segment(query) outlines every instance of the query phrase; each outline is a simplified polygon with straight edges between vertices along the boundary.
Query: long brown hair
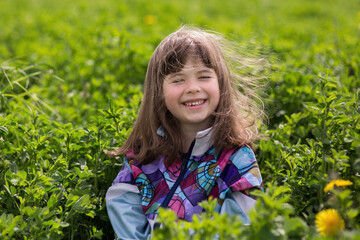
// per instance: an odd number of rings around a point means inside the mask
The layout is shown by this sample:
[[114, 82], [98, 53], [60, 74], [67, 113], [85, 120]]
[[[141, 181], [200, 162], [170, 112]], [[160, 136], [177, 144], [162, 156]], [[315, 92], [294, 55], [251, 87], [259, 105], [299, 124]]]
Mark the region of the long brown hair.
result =
[[[262, 103], [256, 92], [259, 85], [255, 81], [259, 78], [249, 77], [239, 73], [242, 68], [249, 66], [248, 58], [239, 57], [234, 48], [229, 47], [230, 43], [218, 34], [191, 27], [182, 27], [178, 30], [166, 37], [158, 46], [151, 57], [146, 74], [144, 94], [140, 107], [138, 116], [134, 124], [132, 132], [126, 142], [117, 150], [113, 151], [108, 155], [119, 155], [131, 151], [132, 158], [139, 163], [150, 163], [159, 155], [169, 155], [169, 165], [180, 151], [182, 144], [182, 138], [179, 123], [168, 110], [165, 104], [163, 93], [163, 80], [168, 74], [180, 71], [185, 64], [187, 57], [198, 57], [206, 67], [214, 69], [219, 81], [220, 97], [219, 104], [213, 115], [214, 132], [213, 137], [215, 147], [217, 151], [225, 147], [238, 147], [244, 144], [251, 144], [256, 138], [258, 134], [258, 127], [263, 115]], [[160, 126], [165, 136], [160, 136], [157, 132]]]

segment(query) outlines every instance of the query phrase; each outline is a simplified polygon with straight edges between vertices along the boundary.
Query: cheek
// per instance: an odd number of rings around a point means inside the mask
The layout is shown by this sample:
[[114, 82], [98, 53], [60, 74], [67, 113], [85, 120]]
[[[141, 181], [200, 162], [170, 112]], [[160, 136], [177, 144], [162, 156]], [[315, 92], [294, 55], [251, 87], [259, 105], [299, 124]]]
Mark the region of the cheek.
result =
[[217, 106], [219, 104], [220, 98], [220, 92], [219, 85], [220, 84], [216, 83], [211, 90], [213, 98], [214, 98], [214, 104]]
[[215, 105], [218, 105], [220, 101], [220, 91], [217, 91], [216, 95], [217, 97], [217, 104]]
[[170, 111], [178, 104], [179, 98], [178, 94], [174, 89], [164, 88], [164, 92], [163, 90], [165, 104], [169, 111]]
[[178, 102], [178, 98], [177, 98], [173, 95], [168, 95], [165, 99], [165, 103], [168, 109], [170, 110], [175, 107], [177, 106]]
[[214, 107], [214, 111], [218, 108], [220, 101], [220, 94], [218, 91], [214, 102], [214, 106], [212, 107]]

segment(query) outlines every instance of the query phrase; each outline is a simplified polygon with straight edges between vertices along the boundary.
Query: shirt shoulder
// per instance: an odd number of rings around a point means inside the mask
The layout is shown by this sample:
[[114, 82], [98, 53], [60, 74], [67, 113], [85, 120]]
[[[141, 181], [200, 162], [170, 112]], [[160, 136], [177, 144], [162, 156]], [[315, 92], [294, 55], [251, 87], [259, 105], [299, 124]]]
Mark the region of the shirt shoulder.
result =
[[123, 164], [119, 172], [113, 182], [113, 185], [119, 183], [127, 183], [134, 184], [135, 182], [134, 180], [132, 168], [130, 166], [129, 161], [127, 156], [126, 155], [123, 159]]
[[262, 186], [262, 179], [259, 167], [254, 153], [252, 149], [249, 146], [245, 145], [241, 147], [236, 149], [226, 150], [225, 154], [222, 154], [221, 158], [225, 156], [225, 160], [226, 164], [222, 173], [220, 177], [231, 191], [242, 191], [250, 189], [255, 187], [260, 189]]
[[249, 168], [254, 167], [258, 167], [257, 162], [255, 155], [253, 151], [248, 145], [244, 145], [233, 152], [229, 159], [229, 162], [235, 166], [240, 172], [245, 172], [249, 170]]

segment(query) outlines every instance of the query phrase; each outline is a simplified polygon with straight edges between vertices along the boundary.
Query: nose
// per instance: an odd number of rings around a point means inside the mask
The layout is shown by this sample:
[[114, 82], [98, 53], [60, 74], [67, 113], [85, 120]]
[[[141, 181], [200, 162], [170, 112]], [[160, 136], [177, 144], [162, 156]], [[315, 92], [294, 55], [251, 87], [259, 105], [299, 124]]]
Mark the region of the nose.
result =
[[186, 89], [186, 93], [194, 93], [199, 92], [201, 88], [200, 87], [199, 83], [195, 77], [191, 77], [193, 78], [188, 79]]

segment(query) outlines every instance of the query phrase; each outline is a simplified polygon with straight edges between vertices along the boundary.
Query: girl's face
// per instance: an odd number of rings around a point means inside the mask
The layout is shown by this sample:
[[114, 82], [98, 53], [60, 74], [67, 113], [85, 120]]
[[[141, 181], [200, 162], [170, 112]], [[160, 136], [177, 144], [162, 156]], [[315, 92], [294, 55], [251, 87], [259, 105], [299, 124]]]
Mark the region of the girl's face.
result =
[[167, 75], [164, 80], [163, 85], [163, 92], [166, 106], [171, 113], [180, 123], [181, 129], [193, 129], [197, 131], [203, 130], [211, 126], [211, 116], [217, 107], [219, 102], [220, 94], [218, 78], [214, 70], [205, 66], [200, 60], [196, 60], [196, 58], [188, 57], [184, 67], [178, 72]]

